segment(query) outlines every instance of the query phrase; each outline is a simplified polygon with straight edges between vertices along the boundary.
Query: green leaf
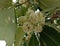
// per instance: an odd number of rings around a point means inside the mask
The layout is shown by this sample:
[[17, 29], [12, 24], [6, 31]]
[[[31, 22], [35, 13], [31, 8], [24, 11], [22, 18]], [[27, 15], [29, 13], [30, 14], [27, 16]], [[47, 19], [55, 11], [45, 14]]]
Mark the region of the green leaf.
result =
[[28, 45], [29, 46], [39, 46], [39, 43], [34, 33], [33, 33]]
[[5, 40], [7, 42], [8, 46], [12, 46], [12, 45], [14, 42], [14, 38], [16, 29], [15, 18], [14, 13], [14, 9], [12, 8], [8, 9], [4, 8], [5, 9], [0, 8], [0, 40]]
[[0, 0], [0, 8], [10, 7], [12, 4], [12, 0]]
[[23, 7], [19, 7], [15, 9], [16, 11], [16, 17], [24, 16], [27, 10], [27, 8]]
[[[53, 28], [45, 25], [43, 28], [43, 31], [41, 33], [41, 37], [40, 35], [41, 41], [41, 46], [56, 46], [60, 46], [60, 33], [57, 32], [59, 31], [57, 31]], [[43, 45], [43, 44], [44, 44], [45, 45]]]
[[14, 42], [15, 46], [19, 46], [23, 43], [21, 43], [24, 37], [25, 32], [20, 28], [22, 27], [17, 27], [17, 29], [15, 37], [15, 44]]
[[42, 9], [48, 9], [54, 7], [60, 7], [60, 0], [40, 0], [40, 5]]
[[60, 25], [60, 17], [57, 21], [57, 24]]
[[56, 25], [53, 23], [46, 22], [45, 25], [49, 25], [48, 26], [53, 28], [60, 33], [60, 29], [58, 29]]

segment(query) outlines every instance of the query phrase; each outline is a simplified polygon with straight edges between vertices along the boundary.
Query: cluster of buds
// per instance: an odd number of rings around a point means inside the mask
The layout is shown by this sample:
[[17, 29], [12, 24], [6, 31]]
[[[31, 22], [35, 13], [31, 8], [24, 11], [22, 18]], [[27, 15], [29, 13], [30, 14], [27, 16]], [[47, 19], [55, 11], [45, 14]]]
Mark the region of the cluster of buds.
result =
[[29, 11], [27, 11], [25, 16], [20, 16], [18, 20], [18, 22], [21, 26], [24, 32], [31, 33], [32, 31], [37, 32], [41, 32], [42, 30], [42, 26], [43, 26], [45, 22], [45, 18], [41, 12], [37, 9], [38, 10], [34, 12], [33, 10], [29, 9], [27, 10]]

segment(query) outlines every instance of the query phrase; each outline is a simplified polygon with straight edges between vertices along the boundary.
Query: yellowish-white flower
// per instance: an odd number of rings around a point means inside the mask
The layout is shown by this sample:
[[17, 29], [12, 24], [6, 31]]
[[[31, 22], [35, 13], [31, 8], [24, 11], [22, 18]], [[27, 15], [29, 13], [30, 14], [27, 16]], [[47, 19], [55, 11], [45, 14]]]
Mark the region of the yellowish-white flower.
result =
[[38, 23], [42, 24], [42, 26], [45, 22], [45, 18], [42, 12], [38, 11], [38, 12], [34, 14], [39, 17], [35, 19], [38, 19]]
[[30, 16], [31, 13], [34, 13], [34, 11], [29, 8], [27, 12], [26, 11], [26, 16]]
[[38, 24], [34, 27], [34, 31], [37, 32], [42, 32], [42, 26]]
[[28, 3], [30, 2], [26, 2], [21, 6], [28, 8], [30, 4]]
[[29, 16], [28, 22], [29, 21], [33, 24], [39, 23], [38, 22], [38, 17], [33, 13], [32, 12]]
[[23, 7], [28, 7], [29, 6], [29, 2], [28, 4], [27, 0], [19, 0], [19, 3], [22, 4]]
[[31, 34], [27, 34], [29, 35], [24, 39], [27, 41], [31, 38]]
[[19, 16], [18, 23], [23, 24], [26, 20], [27, 22], [27, 16], [21, 16], [20, 18]]
[[25, 22], [22, 27], [23, 31], [29, 33], [31, 33], [33, 29], [33, 25], [29, 22]]
[[20, 5], [21, 4], [27, 1], [28, 0], [19, 0]]
[[28, 9], [28, 11], [27, 11], [25, 16], [22, 16], [19, 18], [19, 22], [22, 24], [22, 28], [24, 32], [28, 32], [29, 33], [33, 31], [37, 32], [41, 32], [42, 31], [42, 27], [45, 23], [45, 18], [42, 13], [38, 10], [37, 11], [37, 12], [32, 11], [34, 10]]

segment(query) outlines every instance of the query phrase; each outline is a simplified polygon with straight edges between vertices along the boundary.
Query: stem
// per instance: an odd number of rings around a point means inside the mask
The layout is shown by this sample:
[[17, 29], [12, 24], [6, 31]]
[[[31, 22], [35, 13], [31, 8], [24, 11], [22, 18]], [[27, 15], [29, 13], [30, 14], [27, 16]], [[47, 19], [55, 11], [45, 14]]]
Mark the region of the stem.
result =
[[40, 39], [40, 34], [39, 33], [35, 33], [35, 35], [39, 43], [39, 46], [40, 46], [40, 42], [39, 37]]
[[15, 22], [17, 26], [17, 22], [16, 11], [15, 6], [14, 8], [15, 18]]

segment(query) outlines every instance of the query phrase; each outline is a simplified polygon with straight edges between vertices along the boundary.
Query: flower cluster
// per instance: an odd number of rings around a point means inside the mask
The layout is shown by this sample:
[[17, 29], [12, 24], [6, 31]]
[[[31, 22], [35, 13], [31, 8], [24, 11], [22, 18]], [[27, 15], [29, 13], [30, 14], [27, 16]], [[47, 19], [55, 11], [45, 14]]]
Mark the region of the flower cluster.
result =
[[45, 22], [45, 18], [42, 13], [38, 10], [34, 12], [33, 10], [29, 9], [27, 10], [29, 11], [27, 11], [25, 16], [23, 16], [19, 17], [18, 22], [21, 26], [23, 30], [24, 31], [29, 33], [33, 31], [36, 32], [41, 32], [42, 30], [42, 26], [43, 26]]

